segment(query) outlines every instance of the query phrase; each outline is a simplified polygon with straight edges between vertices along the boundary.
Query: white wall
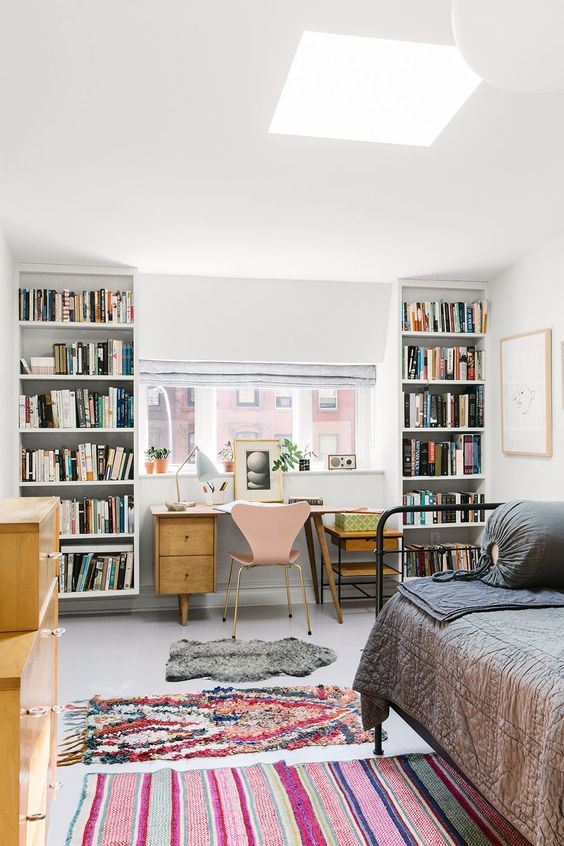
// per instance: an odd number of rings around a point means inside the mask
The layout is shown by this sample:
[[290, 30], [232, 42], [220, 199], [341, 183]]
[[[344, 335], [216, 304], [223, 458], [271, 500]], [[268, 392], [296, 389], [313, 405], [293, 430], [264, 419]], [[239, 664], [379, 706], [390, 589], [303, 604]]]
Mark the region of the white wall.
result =
[[[516, 498], [564, 500], [564, 423], [562, 377], [561, 344], [564, 340], [564, 233], [557, 238], [528, 254], [494, 280], [490, 288], [491, 312], [491, 329], [488, 345], [488, 402], [489, 454], [488, 472], [491, 496], [494, 501]], [[552, 328], [553, 395], [553, 458], [540, 458], [503, 455], [501, 451], [499, 347], [499, 338], [546, 328]]]
[[0, 228], [0, 382], [3, 401], [3, 410], [0, 414], [0, 479], [0, 497], [15, 495], [16, 465], [16, 414], [9, 410], [15, 408], [15, 381], [14, 377], [15, 357], [15, 296], [14, 269], [9, 249], [3, 233]]

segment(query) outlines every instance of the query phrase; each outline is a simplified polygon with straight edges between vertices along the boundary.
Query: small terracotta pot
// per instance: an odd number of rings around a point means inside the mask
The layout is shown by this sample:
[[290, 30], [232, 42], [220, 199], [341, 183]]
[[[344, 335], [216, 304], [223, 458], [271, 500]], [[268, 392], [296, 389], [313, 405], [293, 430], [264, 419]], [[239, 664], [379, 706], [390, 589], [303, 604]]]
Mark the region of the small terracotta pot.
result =
[[223, 464], [224, 470], [226, 473], [230, 473], [235, 471], [235, 462], [233, 461], [224, 461]]
[[146, 461], [145, 464], [145, 470], [147, 474], [153, 474], [155, 469], [155, 462], [153, 461], [149, 461], [151, 462]]
[[165, 459], [155, 459], [155, 473], [160, 474], [167, 473], [169, 464], [169, 459], [167, 458]]

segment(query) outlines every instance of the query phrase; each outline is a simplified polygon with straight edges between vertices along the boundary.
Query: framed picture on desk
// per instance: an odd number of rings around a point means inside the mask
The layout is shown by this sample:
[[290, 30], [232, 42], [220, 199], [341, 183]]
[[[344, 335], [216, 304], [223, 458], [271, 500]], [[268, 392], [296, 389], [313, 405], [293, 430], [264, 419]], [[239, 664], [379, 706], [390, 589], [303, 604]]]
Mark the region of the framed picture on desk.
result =
[[272, 469], [274, 461], [280, 456], [280, 442], [276, 439], [234, 439], [235, 480], [235, 498], [255, 502], [283, 502], [283, 480], [281, 471]]

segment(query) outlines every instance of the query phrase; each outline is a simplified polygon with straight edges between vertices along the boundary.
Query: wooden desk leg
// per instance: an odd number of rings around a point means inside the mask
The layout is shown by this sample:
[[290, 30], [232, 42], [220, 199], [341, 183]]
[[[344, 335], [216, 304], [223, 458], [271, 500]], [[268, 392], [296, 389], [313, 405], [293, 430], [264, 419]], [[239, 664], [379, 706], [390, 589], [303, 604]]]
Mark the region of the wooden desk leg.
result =
[[178, 601], [180, 620], [181, 625], [187, 626], [188, 622], [189, 604], [189, 594], [178, 594]]
[[337, 593], [331, 561], [326, 539], [326, 536], [321, 514], [314, 514], [313, 520], [316, 530], [321, 552], [322, 561], [324, 565], [336, 612], [338, 622], [343, 623], [342, 611]]
[[304, 525], [306, 539], [314, 593], [316, 603], [320, 604], [320, 597], [318, 580], [315, 556], [315, 551], [310, 517], [308, 518]]

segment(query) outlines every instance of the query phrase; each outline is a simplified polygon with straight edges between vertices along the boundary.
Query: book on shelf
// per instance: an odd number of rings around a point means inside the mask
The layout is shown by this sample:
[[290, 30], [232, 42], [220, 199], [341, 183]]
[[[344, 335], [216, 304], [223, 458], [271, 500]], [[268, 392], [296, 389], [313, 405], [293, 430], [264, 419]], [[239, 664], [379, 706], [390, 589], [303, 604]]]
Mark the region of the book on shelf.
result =
[[437, 547], [414, 544], [407, 545], [404, 550], [404, 558], [405, 576], [410, 577], [417, 577], [430, 576], [435, 573], [447, 570], [473, 569], [478, 565], [480, 554], [480, 547], [474, 544], [452, 543], [444, 543]]
[[86, 428], [128, 428], [134, 426], [134, 398], [132, 392], [120, 387], [110, 387], [107, 395], [84, 388], [73, 390], [52, 390], [48, 393], [37, 395], [19, 395], [19, 429], [37, 429], [46, 428], [51, 429]]
[[48, 356], [32, 356], [30, 359], [30, 368], [32, 374], [41, 375], [54, 375], [55, 371], [55, 358]]
[[59, 593], [81, 593], [87, 591], [114, 591], [127, 590], [133, 587], [133, 571], [134, 557], [132, 548], [124, 550], [97, 552], [81, 552], [64, 550], [61, 555], [59, 566]]
[[403, 438], [403, 477], [431, 476], [444, 477], [451, 476], [476, 475], [481, 473], [481, 436], [474, 434], [463, 434], [450, 441], [419, 440], [414, 438]]
[[60, 535], [72, 535], [77, 537], [93, 534], [133, 534], [135, 517], [134, 506], [134, 496], [127, 495], [111, 496], [102, 499], [88, 498], [62, 499], [60, 505]]
[[409, 512], [403, 514], [403, 525], [408, 526], [427, 526], [431, 527], [456, 523], [465, 523], [469, 525], [485, 521], [485, 512], [479, 508], [480, 504], [485, 502], [485, 495], [482, 493], [462, 491], [458, 492], [438, 492], [430, 490], [414, 490], [403, 493], [403, 506], [458, 505], [476, 505], [475, 509], [469, 511], [429, 512]]
[[133, 479], [133, 449], [121, 446], [86, 443], [79, 444], [77, 448], [37, 449], [33, 450], [22, 447], [20, 453], [20, 481], [25, 482], [42, 482], [46, 483], [72, 481], [127, 481]]
[[69, 289], [59, 291], [51, 289], [20, 288], [18, 301], [19, 309], [19, 320], [23, 322], [78, 322], [100, 324], [131, 324], [134, 319], [133, 292], [129, 290], [121, 291], [111, 291], [107, 289], [74, 291]]
[[402, 303], [401, 312], [401, 319], [402, 331], [410, 332], [465, 333], [486, 333], [488, 322], [488, 304], [486, 300], [477, 300], [473, 302], [452, 302], [441, 300], [432, 302], [422, 302]]
[[417, 392], [406, 391], [403, 395], [404, 409], [404, 427], [408, 429], [417, 428], [484, 428], [484, 385], [478, 385], [462, 393], [432, 393], [428, 390]]
[[324, 503], [322, 496], [294, 496], [292, 497], [288, 497], [288, 504], [292, 504], [300, 502], [305, 502], [312, 506], [322, 506]]
[[133, 343], [110, 338], [108, 341], [59, 343], [53, 345], [54, 373], [61, 375], [82, 375], [86, 376], [99, 375], [111, 376], [116, 375], [134, 375], [134, 362]]
[[450, 380], [457, 381], [483, 381], [485, 377], [485, 351], [477, 349], [473, 346], [439, 347], [430, 348], [414, 345], [403, 346], [402, 363], [402, 376], [403, 380], [444, 381]]

